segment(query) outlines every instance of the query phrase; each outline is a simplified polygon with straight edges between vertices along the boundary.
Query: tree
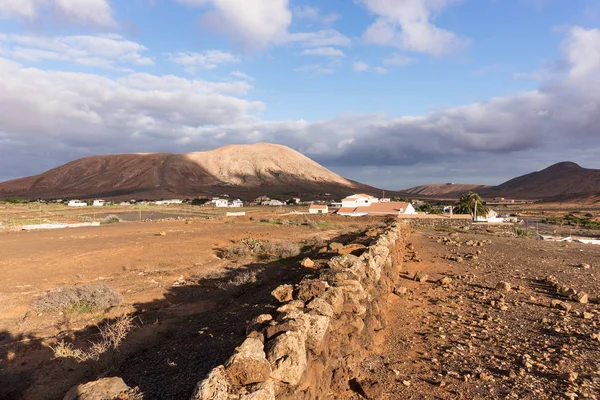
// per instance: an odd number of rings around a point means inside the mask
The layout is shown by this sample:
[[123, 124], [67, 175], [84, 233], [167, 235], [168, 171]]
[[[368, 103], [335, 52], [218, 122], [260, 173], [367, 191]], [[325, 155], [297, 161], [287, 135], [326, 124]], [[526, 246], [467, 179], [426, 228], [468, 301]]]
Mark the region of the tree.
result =
[[455, 205], [454, 212], [458, 214], [469, 214], [473, 215], [475, 206], [477, 203], [477, 216], [486, 216], [490, 210], [484, 205], [482, 198], [477, 193], [473, 192], [469, 192], [461, 196], [461, 197]]

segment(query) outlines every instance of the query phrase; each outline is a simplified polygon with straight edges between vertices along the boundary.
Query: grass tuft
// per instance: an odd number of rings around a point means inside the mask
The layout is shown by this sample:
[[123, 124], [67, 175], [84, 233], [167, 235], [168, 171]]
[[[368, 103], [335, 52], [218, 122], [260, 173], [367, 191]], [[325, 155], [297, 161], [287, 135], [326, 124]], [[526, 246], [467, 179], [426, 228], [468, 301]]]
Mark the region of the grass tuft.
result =
[[33, 306], [35, 310], [44, 312], [53, 311], [57, 311], [83, 313], [88, 313], [107, 309], [121, 304], [123, 300], [122, 295], [115, 290], [103, 283], [90, 283], [80, 285], [60, 287], [48, 293], [36, 301]]

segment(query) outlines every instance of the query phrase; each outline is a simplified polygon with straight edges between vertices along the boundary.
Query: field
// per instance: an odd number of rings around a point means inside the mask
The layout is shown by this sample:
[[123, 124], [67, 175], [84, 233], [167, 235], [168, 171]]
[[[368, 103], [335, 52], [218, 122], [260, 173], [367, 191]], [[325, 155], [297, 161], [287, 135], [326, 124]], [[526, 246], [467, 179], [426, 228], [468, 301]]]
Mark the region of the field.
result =
[[[338, 219], [334, 217], [283, 216], [266, 212], [263, 207], [261, 214], [252, 217], [228, 218], [207, 215], [179, 220], [121, 223], [98, 227], [29, 232], [0, 232], [0, 392], [0, 398], [49, 399], [60, 398], [72, 385], [90, 380], [104, 373], [121, 376], [145, 392], [146, 398], [183, 398], [189, 396], [196, 382], [208, 371], [228, 356], [243, 336], [246, 322], [271, 303], [270, 291], [281, 282], [298, 280], [304, 272], [298, 269], [298, 258], [310, 253], [330, 240], [343, 241], [345, 237], [372, 224], [381, 224], [380, 220]], [[123, 296], [122, 303], [108, 309], [94, 309], [88, 302], [50, 311], [39, 306], [45, 295], [57, 288], [71, 288], [88, 283], [105, 285]], [[122, 324], [130, 332], [124, 341], [100, 354], [91, 354], [104, 337], [99, 329]], [[273, 243], [267, 255], [255, 256], [227, 251], [244, 243]], [[24, 211], [13, 211], [13, 216]], [[123, 321], [127, 315], [133, 319]]]
[[[405, 288], [406, 294], [397, 289], [398, 295], [390, 294], [391, 308], [387, 336], [378, 353], [364, 363], [365, 374], [364, 391], [378, 399], [597, 399], [600, 395], [600, 273], [600, 246], [538, 241], [531, 238], [520, 238], [482, 233], [460, 232], [456, 235], [431, 229], [421, 229], [413, 234], [412, 247], [415, 253], [407, 258], [398, 286]], [[411, 278], [419, 271], [428, 275], [427, 282], [416, 282]], [[446, 285], [435, 284], [443, 277], [451, 278]], [[511, 288], [497, 287], [500, 282], [507, 282]], [[589, 296], [579, 301], [572, 293]], [[485, 245], [473, 247], [467, 244], [479, 242]], [[555, 287], [551, 274], [561, 286]]]

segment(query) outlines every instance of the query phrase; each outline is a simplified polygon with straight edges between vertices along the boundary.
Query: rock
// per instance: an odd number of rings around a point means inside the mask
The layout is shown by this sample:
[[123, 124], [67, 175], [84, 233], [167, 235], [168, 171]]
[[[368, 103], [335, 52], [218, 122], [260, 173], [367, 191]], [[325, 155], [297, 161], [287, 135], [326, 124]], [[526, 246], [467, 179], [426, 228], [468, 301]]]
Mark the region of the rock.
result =
[[344, 301], [344, 297], [343, 290], [337, 287], [330, 287], [321, 298], [327, 302], [332, 306], [333, 311], [336, 315], [341, 313], [343, 309]]
[[561, 377], [562, 379], [570, 382], [573, 383], [578, 379], [578, 373], [574, 372], [568, 372], [561, 375]]
[[258, 387], [251, 393], [245, 394], [240, 397], [240, 400], [276, 400], [275, 394], [276, 395], [274, 381], [270, 380], [262, 384], [256, 385]]
[[306, 314], [305, 320], [306, 332], [306, 347], [316, 353], [319, 353], [321, 350], [322, 344], [329, 327], [330, 319], [329, 317], [321, 315], [314, 315]]
[[591, 267], [591, 265], [586, 263], [582, 263], [578, 265], [579, 268], [586, 269], [590, 269]]
[[575, 300], [582, 304], [587, 304], [589, 300], [589, 297], [587, 293], [583, 292], [579, 292], [579, 293], [575, 295]]
[[447, 287], [451, 286], [453, 280], [449, 277], [444, 277], [442, 278], [435, 283], [440, 286]]
[[511, 286], [509, 283], [505, 282], [501, 281], [503, 282], [499, 282], [496, 286], [496, 290], [499, 291], [504, 291], [506, 292], [511, 291]]
[[333, 251], [335, 251], [344, 247], [343, 243], [333, 242], [329, 244], [329, 249]]
[[309, 301], [312, 299], [323, 295], [329, 286], [326, 282], [318, 280], [305, 280], [300, 283], [298, 290], [297, 298], [305, 302]]
[[427, 274], [421, 271], [417, 271], [419, 272], [416, 272], [413, 278], [415, 281], [423, 283], [428, 281], [429, 277]]
[[113, 377], [111, 378], [105, 378], [84, 384], [78, 385], [70, 389], [65, 396], [63, 400], [111, 400], [115, 398], [120, 394], [129, 391], [130, 389], [120, 377]]
[[594, 315], [594, 314], [587, 312], [583, 312], [583, 318], [586, 319], [592, 319]]
[[271, 293], [274, 298], [281, 303], [284, 303], [293, 300], [293, 286], [291, 285], [281, 285], [274, 289]]
[[558, 280], [555, 276], [551, 275], [548, 275], [548, 276], [544, 278], [544, 282], [549, 285], [555, 286], [558, 285], [559, 281]]
[[338, 253], [343, 255], [350, 254], [356, 255], [358, 256], [363, 253], [366, 249], [365, 245], [355, 243], [354, 244], [350, 244], [345, 246], [342, 248], [338, 249]]
[[267, 361], [262, 342], [260, 340], [252, 338], [247, 338], [242, 345], [237, 348], [234, 354], [225, 364], [225, 368], [232, 382], [237, 385], [247, 385], [255, 383], [265, 382], [269, 378], [271, 371], [270, 363]]
[[334, 315], [334, 310], [332, 306], [328, 302], [321, 298], [317, 297], [311, 301], [306, 305], [306, 308], [317, 312], [322, 315], [330, 317]]
[[300, 332], [286, 332], [267, 343], [267, 357], [272, 367], [271, 377], [285, 383], [295, 385], [299, 383], [307, 367], [306, 349], [304, 337]]
[[359, 382], [354, 381], [354, 385], [358, 386], [359, 392], [362, 396], [368, 400], [377, 400], [381, 398], [383, 394], [384, 388], [379, 382], [372, 380], [364, 380]]
[[307, 257], [301, 262], [301, 266], [305, 268], [311, 268], [311, 269], [315, 267], [315, 263], [311, 259]]
[[457, 263], [461, 263], [465, 261], [464, 260], [462, 257], [459, 256], [455, 258], [455, 260]]
[[158, 233], [158, 236], [166, 236], [166, 232], [162, 231]]
[[340, 270], [349, 269], [355, 271], [362, 268], [363, 264], [359, 257], [349, 254], [337, 256], [332, 258], [328, 263], [329, 268], [335, 270]]
[[559, 300], [553, 300], [551, 303], [552, 308], [568, 312], [571, 311], [572, 307], [570, 304], [567, 304]]
[[213, 369], [204, 380], [199, 382], [191, 398], [193, 400], [231, 400], [229, 395], [232, 385], [229, 379], [229, 376], [226, 372], [224, 366], [221, 365]]
[[395, 294], [399, 296], [402, 296], [407, 294], [408, 292], [408, 288], [398, 284], [397, 284], [393, 287], [392, 292]]

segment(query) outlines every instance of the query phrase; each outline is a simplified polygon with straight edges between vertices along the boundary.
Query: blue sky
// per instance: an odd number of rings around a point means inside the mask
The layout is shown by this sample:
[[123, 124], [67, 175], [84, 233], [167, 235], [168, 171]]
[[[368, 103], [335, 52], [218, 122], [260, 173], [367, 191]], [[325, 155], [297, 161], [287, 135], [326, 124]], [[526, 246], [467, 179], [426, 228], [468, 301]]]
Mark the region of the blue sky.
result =
[[34, 174], [77, 158], [95, 154], [156, 151], [185, 152], [208, 150], [225, 144], [264, 141], [288, 145], [349, 178], [394, 190], [424, 183], [455, 181], [492, 184], [569, 159], [591, 168], [600, 168], [600, 81], [600, 1], [594, 0], [183, 0], [0, 0], [0, 125], [0, 180]]

